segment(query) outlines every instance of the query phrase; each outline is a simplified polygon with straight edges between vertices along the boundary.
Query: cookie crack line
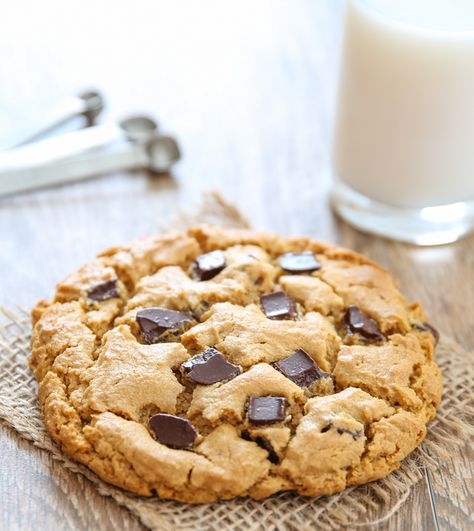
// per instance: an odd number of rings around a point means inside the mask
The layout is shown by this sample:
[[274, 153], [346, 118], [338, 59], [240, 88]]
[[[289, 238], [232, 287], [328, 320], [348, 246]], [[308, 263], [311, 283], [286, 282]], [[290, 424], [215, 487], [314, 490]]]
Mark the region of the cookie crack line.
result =
[[[134, 465], [120, 449], [119, 447], [114, 447], [113, 452], [119, 454], [122, 459], [122, 463], [125, 463], [129, 470], [133, 471], [133, 472], [145, 485], [147, 490], [151, 492], [155, 492], [153, 486], [149, 483], [148, 483], [141, 473], [134, 467]], [[94, 449], [95, 458], [96, 457], [100, 459], [100, 455], [97, 451], [93, 443], [90, 444]], [[122, 485], [117, 485], [120, 486]]]
[[[158, 493], [161, 497], [197, 503], [248, 495], [258, 499], [286, 489], [313, 496], [338, 492], [349, 485], [371, 481], [388, 473], [423, 439], [426, 422], [434, 416], [442, 388], [438, 370], [431, 360], [435, 335], [420, 307], [406, 302], [387, 273], [359, 255], [305, 238], [282, 239], [272, 234], [205, 226], [190, 229], [187, 233], [150, 238], [108, 251], [58, 285], [57, 303], [41, 303], [36, 307], [31, 364], [39, 382], [48, 381], [39, 398], [47, 426], [68, 454], [89, 466], [105, 480], [139, 494]], [[163, 320], [189, 315], [194, 320], [186, 328], [142, 334], [135, 313], [162, 308], [157, 326], [169, 330]], [[148, 424], [152, 415], [169, 420], [153, 424], [161, 430], [192, 429], [196, 434], [185, 449], [174, 449], [177, 433], [157, 434]], [[358, 437], [359, 400], [367, 412], [382, 408], [396, 408], [363, 421], [364, 447]], [[292, 374], [297, 365], [304, 362], [308, 376]], [[411, 327], [392, 336], [396, 323], [409, 323]], [[408, 428], [394, 441], [390, 440], [403, 423]], [[70, 310], [70, 304], [80, 307], [80, 320]], [[349, 321], [346, 314], [355, 300], [363, 307], [354, 306]], [[390, 354], [393, 341], [400, 363]], [[418, 349], [424, 355], [419, 360], [411, 349]], [[225, 312], [216, 310], [219, 304], [228, 305]], [[254, 373], [259, 364], [269, 369]], [[314, 382], [308, 373], [319, 375]]]
[[360, 389], [370, 395], [372, 398], [380, 400], [386, 403], [388, 406], [402, 410], [408, 413], [416, 413], [422, 410], [424, 406], [421, 406], [417, 409], [412, 409], [405, 406], [397, 402], [393, 402], [386, 397], [379, 394], [374, 393], [370, 386], [355, 383], [348, 387], [343, 387], [337, 388], [337, 392], [340, 392], [350, 388]]

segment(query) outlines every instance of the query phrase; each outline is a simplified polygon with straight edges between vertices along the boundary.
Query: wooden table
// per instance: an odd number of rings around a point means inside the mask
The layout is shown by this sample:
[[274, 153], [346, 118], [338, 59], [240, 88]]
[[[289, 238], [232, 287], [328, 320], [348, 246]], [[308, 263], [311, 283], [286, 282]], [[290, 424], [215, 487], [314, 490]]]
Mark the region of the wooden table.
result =
[[[399, 279], [403, 291], [412, 299], [420, 300], [428, 309], [433, 323], [467, 347], [474, 347], [474, 328], [471, 323], [474, 310], [474, 237], [441, 248], [417, 248], [362, 234], [335, 219], [328, 208], [324, 169], [328, 158], [343, 4], [335, 0], [191, 2], [65, 2], [46, 0], [24, 6], [21, 1], [4, 6], [0, 27], [0, 125], [2, 136], [20, 130], [54, 103], [90, 84], [103, 89], [110, 99], [106, 118], [114, 119], [141, 110], [158, 116], [165, 130], [178, 135], [185, 155], [172, 177], [154, 177], [141, 173], [117, 174], [69, 186], [0, 199], [0, 304], [29, 307], [39, 298], [50, 296], [56, 282], [102, 249], [156, 230], [181, 208], [197, 202], [203, 190], [217, 189], [242, 209], [256, 227], [272, 229], [287, 234], [301, 233], [342, 243], [377, 260]], [[1, 431], [0, 530], [75, 529], [141, 529], [141, 525], [125, 510], [99, 495], [87, 481], [70, 473], [4, 427]], [[473, 508], [468, 494], [473, 488], [472, 455], [452, 454], [448, 474], [433, 474], [414, 489], [406, 505], [382, 529], [468, 529]]]

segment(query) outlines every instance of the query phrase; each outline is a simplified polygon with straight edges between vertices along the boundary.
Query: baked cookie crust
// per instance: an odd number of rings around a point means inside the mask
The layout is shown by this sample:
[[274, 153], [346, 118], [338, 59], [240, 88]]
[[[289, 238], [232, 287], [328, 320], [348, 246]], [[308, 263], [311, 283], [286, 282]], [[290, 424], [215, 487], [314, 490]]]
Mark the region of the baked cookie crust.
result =
[[302, 237], [285, 239], [270, 233], [199, 225], [187, 231], [139, 240], [127, 246], [109, 249], [58, 284], [53, 301], [40, 301], [34, 309], [30, 365], [39, 384], [39, 400], [47, 430], [68, 456], [92, 469], [101, 479], [137, 494], [200, 504], [244, 495], [259, 499], [285, 489], [309, 496], [327, 495], [380, 478], [398, 468], [401, 460], [422, 442], [441, 398], [442, 380], [433, 355], [438, 336], [419, 305], [405, 300], [391, 276], [375, 263], [351, 251]]

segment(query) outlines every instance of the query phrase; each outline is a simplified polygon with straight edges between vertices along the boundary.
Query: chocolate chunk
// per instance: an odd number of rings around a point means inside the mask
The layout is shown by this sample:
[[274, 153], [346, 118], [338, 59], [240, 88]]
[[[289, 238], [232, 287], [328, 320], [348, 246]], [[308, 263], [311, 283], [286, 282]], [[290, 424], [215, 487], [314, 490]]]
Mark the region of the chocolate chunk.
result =
[[254, 424], [268, 424], [278, 422], [284, 420], [287, 404], [285, 397], [266, 396], [264, 397], [250, 397], [249, 401], [248, 414], [249, 421]]
[[271, 319], [294, 319], [296, 316], [296, 305], [295, 301], [282, 291], [262, 295], [260, 299], [263, 309], [266, 316]]
[[181, 366], [183, 371], [189, 379], [199, 384], [208, 385], [222, 381], [231, 379], [240, 374], [240, 367], [229, 362], [220, 352], [213, 348], [208, 348], [200, 354], [193, 357], [185, 362]]
[[152, 429], [155, 434], [158, 441], [163, 444], [172, 448], [180, 449], [193, 447], [197, 436], [197, 432], [189, 420], [169, 414], [160, 413], [151, 417], [149, 421], [150, 428]]
[[349, 331], [353, 333], [358, 333], [368, 339], [382, 340], [383, 336], [376, 321], [364, 313], [355, 305], [350, 305], [345, 315], [345, 323]]
[[226, 267], [226, 263], [224, 254], [221, 250], [217, 250], [198, 256], [194, 265], [194, 274], [202, 281], [212, 279]]
[[330, 376], [329, 374], [321, 370], [314, 360], [303, 350], [300, 349], [288, 357], [275, 363], [274, 364], [275, 368], [300, 387], [309, 387], [312, 383], [321, 378]]
[[426, 331], [432, 334], [435, 340], [436, 345], [439, 341], [440, 335], [437, 329], [436, 329], [431, 325], [428, 323], [423, 323], [421, 324], [416, 324], [415, 327], [416, 328], [423, 331]]
[[309, 273], [317, 270], [321, 268], [321, 264], [317, 260], [312, 252], [303, 252], [301, 253], [287, 253], [281, 256], [279, 262], [281, 268], [286, 271], [292, 273]]
[[100, 302], [110, 299], [119, 297], [119, 292], [117, 288], [117, 279], [113, 279], [98, 284], [89, 289], [87, 293], [88, 298], [92, 300]]
[[142, 332], [144, 340], [149, 344], [156, 342], [165, 331], [172, 330], [180, 331], [184, 325], [193, 321], [193, 318], [183, 313], [163, 308], [148, 308], [139, 311], [136, 316], [136, 320]]

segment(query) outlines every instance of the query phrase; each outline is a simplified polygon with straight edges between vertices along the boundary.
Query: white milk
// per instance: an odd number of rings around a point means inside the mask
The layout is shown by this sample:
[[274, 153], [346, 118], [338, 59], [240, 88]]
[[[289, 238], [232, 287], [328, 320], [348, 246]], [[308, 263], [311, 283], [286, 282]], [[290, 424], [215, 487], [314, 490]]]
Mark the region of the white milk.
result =
[[350, 0], [348, 4], [341, 70], [340, 89], [334, 141], [333, 167], [336, 177], [357, 191], [371, 198], [390, 205], [410, 207], [424, 207], [474, 200], [474, 0]]

